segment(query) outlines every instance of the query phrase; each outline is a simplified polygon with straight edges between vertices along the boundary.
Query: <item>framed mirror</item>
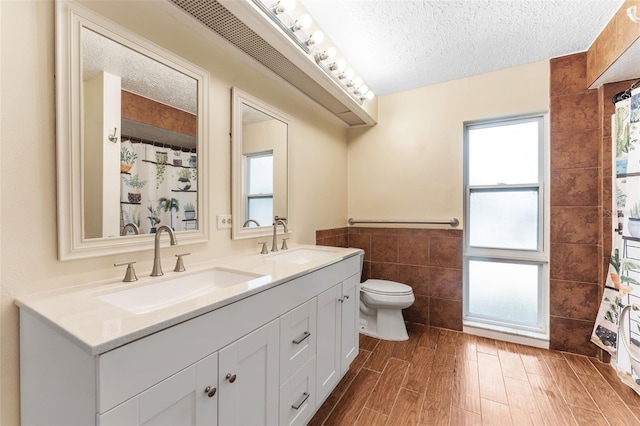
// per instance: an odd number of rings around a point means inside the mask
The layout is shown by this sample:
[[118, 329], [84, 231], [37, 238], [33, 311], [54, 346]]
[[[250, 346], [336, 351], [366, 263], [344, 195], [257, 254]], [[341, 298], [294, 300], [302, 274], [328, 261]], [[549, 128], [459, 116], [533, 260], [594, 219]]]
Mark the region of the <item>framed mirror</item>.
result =
[[208, 241], [207, 163], [207, 127], [208, 73], [198, 67], [90, 10], [73, 2], [59, 1], [56, 5], [57, 171], [58, 195], [58, 251], [60, 260], [99, 256], [152, 248], [155, 228], [166, 223], [176, 231], [179, 245]]
[[291, 232], [291, 218], [289, 212], [289, 180], [290, 118], [269, 105], [233, 87], [232, 97], [232, 239], [250, 238], [272, 234], [272, 226], [275, 216], [287, 218], [289, 232]]

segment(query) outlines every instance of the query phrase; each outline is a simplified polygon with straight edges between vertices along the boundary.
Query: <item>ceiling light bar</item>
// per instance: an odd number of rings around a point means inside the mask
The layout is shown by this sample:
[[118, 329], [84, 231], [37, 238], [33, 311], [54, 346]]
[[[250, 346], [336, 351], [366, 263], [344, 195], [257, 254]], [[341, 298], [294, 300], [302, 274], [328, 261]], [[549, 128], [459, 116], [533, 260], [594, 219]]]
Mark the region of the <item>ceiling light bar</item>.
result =
[[335, 48], [320, 49], [319, 45], [324, 41], [324, 33], [318, 29], [309, 34], [305, 31], [311, 27], [312, 20], [308, 14], [304, 13], [295, 18], [291, 12], [295, 6], [295, 0], [281, 0], [273, 2], [269, 0], [250, 0], [253, 4], [259, 8], [290, 40], [307, 54], [311, 55], [318, 67], [327, 75], [346, 93], [360, 105], [366, 100], [372, 99], [374, 95], [358, 76], [354, 78], [354, 72], [350, 68], [345, 71], [346, 64], [345, 60], [332, 60], [337, 53]]

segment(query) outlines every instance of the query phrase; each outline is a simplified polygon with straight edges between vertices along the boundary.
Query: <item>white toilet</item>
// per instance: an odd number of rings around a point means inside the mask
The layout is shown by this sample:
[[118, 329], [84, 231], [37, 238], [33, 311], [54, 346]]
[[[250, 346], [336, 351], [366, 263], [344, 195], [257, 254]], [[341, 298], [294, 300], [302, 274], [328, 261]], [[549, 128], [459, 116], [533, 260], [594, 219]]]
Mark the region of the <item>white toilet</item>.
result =
[[381, 339], [394, 341], [409, 340], [403, 316], [402, 310], [412, 305], [415, 300], [412, 288], [407, 285], [392, 281], [374, 279], [370, 279], [361, 284], [360, 297], [360, 333]]

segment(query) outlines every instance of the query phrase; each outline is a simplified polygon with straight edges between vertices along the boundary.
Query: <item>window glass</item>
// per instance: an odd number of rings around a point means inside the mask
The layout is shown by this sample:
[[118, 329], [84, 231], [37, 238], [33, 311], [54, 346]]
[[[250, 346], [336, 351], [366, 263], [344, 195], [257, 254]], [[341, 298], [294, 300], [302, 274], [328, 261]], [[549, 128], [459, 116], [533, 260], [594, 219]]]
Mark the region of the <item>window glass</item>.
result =
[[539, 146], [538, 121], [486, 127], [472, 128], [468, 130], [468, 167], [469, 185], [524, 184], [538, 182], [538, 158]]
[[538, 324], [538, 291], [540, 267], [538, 265], [471, 260], [468, 263], [469, 296], [468, 309], [470, 315], [510, 322], [525, 324]]
[[273, 197], [261, 197], [251, 198], [251, 196], [248, 200], [248, 216], [252, 219], [257, 220], [261, 226], [267, 226], [271, 225], [274, 216], [273, 211]]
[[248, 194], [269, 194], [273, 193], [273, 154], [269, 155], [248, 156], [248, 169], [249, 173], [248, 186]]
[[469, 246], [477, 247], [530, 250], [538, 250], [538, 236], [539, 216], [538, 193], [537, 189], [480, 190], [470, 192]]

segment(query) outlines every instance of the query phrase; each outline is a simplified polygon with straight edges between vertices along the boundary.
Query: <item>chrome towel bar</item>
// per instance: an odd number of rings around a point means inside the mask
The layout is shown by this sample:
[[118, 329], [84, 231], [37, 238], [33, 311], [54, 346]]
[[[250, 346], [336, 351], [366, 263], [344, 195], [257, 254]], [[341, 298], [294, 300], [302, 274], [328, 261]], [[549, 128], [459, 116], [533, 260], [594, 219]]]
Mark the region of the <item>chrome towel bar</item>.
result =
[[449, 225], [452, 227], [458, 226], [460, 222], [457, 218], [453, 218], [449, 220], [445, 221], [416, 221], [394, 220], [376, 220], [362, 219], [358, 219], [348, 218], [348, 224], [351, 225], [358, 223], [386, 224], [440, 224]]

